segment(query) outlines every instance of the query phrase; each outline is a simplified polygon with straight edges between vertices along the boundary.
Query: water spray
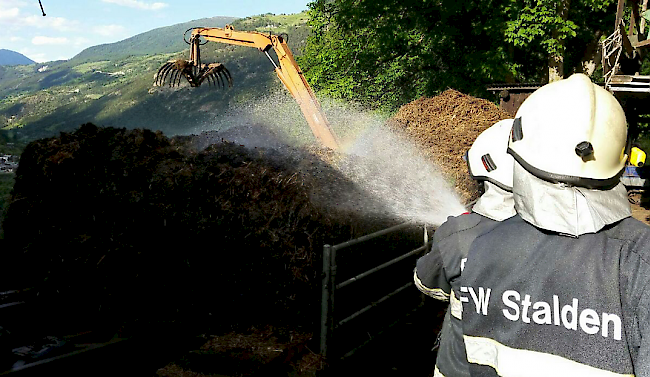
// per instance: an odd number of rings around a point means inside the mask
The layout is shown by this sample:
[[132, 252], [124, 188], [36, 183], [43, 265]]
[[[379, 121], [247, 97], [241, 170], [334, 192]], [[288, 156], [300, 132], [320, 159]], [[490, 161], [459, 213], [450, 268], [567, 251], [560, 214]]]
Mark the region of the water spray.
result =
[[[445, 221], [448, 216], [460, 215], [466, 211], [451, 183], [445, 180], [438, 167], [429, 159], [423, 156], [413, 144], [385, 126], [385, 120], [373, 113], [344, 103], [325, 100], [323, 106], [337, 134], [344, 139], [343, 154], [337, 162], [329, 162], [351, 183], [362, 193], [363, 197], [349, 191], [349, 186], [326, 180], [321, 180], [324, 201], [342, 209], [384, 217], [396, 218], [436, 226]], [[280, 140], [290, 147], [282, 153], [290, 153], [291, 147], [304, 146], [304, 141], [313, 139], [300, 114], [295, 108], [293, 100], [284, 93], [280, 92], [230, 110], [230, 115], [216, 114], [214, 124], [201, 127], [193, 132], [216, 130], [227, 135], [229, 126], [236, 126], [242, 134], [229, 135], [226, 139], [252, 148], [269, 147], [280, 150], [276, 143]], [[264, 128], [270, 132], [251, 131], [250, 125], [255, 125], [254, 129]], [[266, 137], [271, 132], [273, 139]]]
[[349, 157], [342, 162], [340, 169], [349, 179], [355, 182], [370, 195], [381, 202], [393, 215], [405, 220], [436, 226], [441, 224], [450, 216], [457, 216], [467, 211], [453, 190], [451, 184], [445, 180], [438, 167], [425, 157], [410, 143], [383, 125], [376, 125], [358, 137], [349, 152]]

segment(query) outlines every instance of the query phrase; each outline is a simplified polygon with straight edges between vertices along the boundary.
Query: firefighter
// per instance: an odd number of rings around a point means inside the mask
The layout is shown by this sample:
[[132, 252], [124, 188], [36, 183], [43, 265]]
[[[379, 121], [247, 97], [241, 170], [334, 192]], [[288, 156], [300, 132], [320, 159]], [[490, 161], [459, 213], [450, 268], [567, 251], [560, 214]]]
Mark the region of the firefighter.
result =
[[632, 218], [625, 187], [619, 182], [627, 157], [625, 153], [627, 125], [623, 110], [615, 97], [582, 74], [575, 74], [569, 78], [545, 85], [533, 93], [520, 107], [513, 122], [508, 151], [514, 158], [513, 193], [517, 214], [475, 239], [470, 248], [462, 277], [463, 331], [470, 374], [476, 376], [650, 376], [650, 250], [650, 227]]
[[490, 230], [500, 222], [515, 215], [512, 193], [512, 180], [513, 158], [506, 153], [509, 136], [513, 119], [501, 121], [487, 129], [479, 135], [466, 155], [470, 176], [483, 184], [485, 191], [473, 207], [471, 213], [449, 218], [434, 233], [434, 243], [431, 251], [417, 261], [414, 278], [417, 287], [424, 293], [439, 300], [450, 301], [450, 305], [446, 313], [440, 336], [440, 343], [434, 376], [467, 376], [469, 372], [464, 348], [461, 323], [462, 313], [462, 305], [460, 301], [460, 275], [470, 244], [476, 236]]

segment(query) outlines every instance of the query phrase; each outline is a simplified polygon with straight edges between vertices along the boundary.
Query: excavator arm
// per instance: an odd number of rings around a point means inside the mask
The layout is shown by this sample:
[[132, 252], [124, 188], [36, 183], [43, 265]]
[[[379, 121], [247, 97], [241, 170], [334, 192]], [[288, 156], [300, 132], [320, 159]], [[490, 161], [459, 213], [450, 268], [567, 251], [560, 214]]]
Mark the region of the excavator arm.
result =
[[[226, 24], [225, 28], [193, 28], [190, 40], [191, 49], [189, 62], [183, 61], [171, 61], [161, 68], [161, 72], [166, 66], [171, 70], [179, 70], [183, 69], [187, 72], [187, 65], [199, 67], [206, 66], [200, 62], [200, 36], [209, 41], [240, 46], [244, 46], [256, 48], [265, 53], [275, 68], [277, 76], [299, 105], [301, 110], [315, 137], [325, 146], [335, 150], [339, 148], [340, 144], [329, 123], [313, 91], [304, 77], [289, 48], [281, 36], [250, 31], [235, 31], [232, 26]], [[209, 80], [210, 75], [194, 75], [181, 72], [175, 76], [171, 75], [172, 79], [170, 85], [179, 80], [181, 74], [185, 76], [192, 86], [199, 86], [204, 76]], [[275, 62], [268, 52], [273, 48], [278, 58], [278, 63]], [[164, 81], [164, 75], [159, 72], [156, 77], [156, 81]], [[226, 72], [228, 80], [230, 75], [225, 68], [219, 68]]]

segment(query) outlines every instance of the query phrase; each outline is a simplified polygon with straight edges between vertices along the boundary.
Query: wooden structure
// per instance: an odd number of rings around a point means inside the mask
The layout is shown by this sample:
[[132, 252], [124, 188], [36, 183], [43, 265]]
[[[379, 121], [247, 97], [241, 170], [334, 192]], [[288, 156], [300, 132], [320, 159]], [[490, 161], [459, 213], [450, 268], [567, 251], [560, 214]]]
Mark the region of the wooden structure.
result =
[[[605, 88], [611, 92], [621, 103], [625, 110], [629, 125], [630, 139], [634, 140], [638, 135], [637, 123], [640, 115], [650, 114], [650, 106], [647, 106], [650, 95], [650, 76], [639, 74], [643, 59], [647, 56], [650, 43], [646, 36], [646, 21], [641, 15], [647, 10], [648, 0], [619, 0], [613, 33], [601, 43], [603, 73], [605, 81]], [[629, 25], [625, 24], [624, 18], [626, 6], [631, 6]]]
[[497, 84], [493, 84], [486, 88], [489, 91], [497, 95], [499, 99], [499, 106], [514, 117], [518, 109], [526, 98], [533, 92], [542, 86], [544, 84], [534, 83], [529, 84], [523, 83], [501, 83]]

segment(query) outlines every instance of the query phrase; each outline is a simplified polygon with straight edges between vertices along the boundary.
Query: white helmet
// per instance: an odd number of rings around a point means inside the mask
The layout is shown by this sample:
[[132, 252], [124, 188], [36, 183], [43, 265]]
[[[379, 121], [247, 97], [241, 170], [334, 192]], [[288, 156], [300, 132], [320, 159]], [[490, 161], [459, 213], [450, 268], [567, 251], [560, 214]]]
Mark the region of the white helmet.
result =
[[513, 123], [513, 119], [507, 119], [498, 122], [484, 131], [477, 137], [472, 146], [467, 153], [466, 158], [470, 175], [473, 179], [481, 181], [488, 181], [507, 191], [512, 191], [513, 179], [513, 167], [514, 161], [511, 155], [507, 153], [509, 137]]
[[627, 127], [624, 111], [613, 95], [595, 84], [584, 74], [575, 74], [568, 78], [548, 84], [540, 88], [525, 100], [519, 109], [513, 124], [508, 151], [528, 172], [542, 179], [555, 183], [561, 182], [588, 188], [607, 188], [616, 185], [623, 170], [627, 156], [625, 152]]

